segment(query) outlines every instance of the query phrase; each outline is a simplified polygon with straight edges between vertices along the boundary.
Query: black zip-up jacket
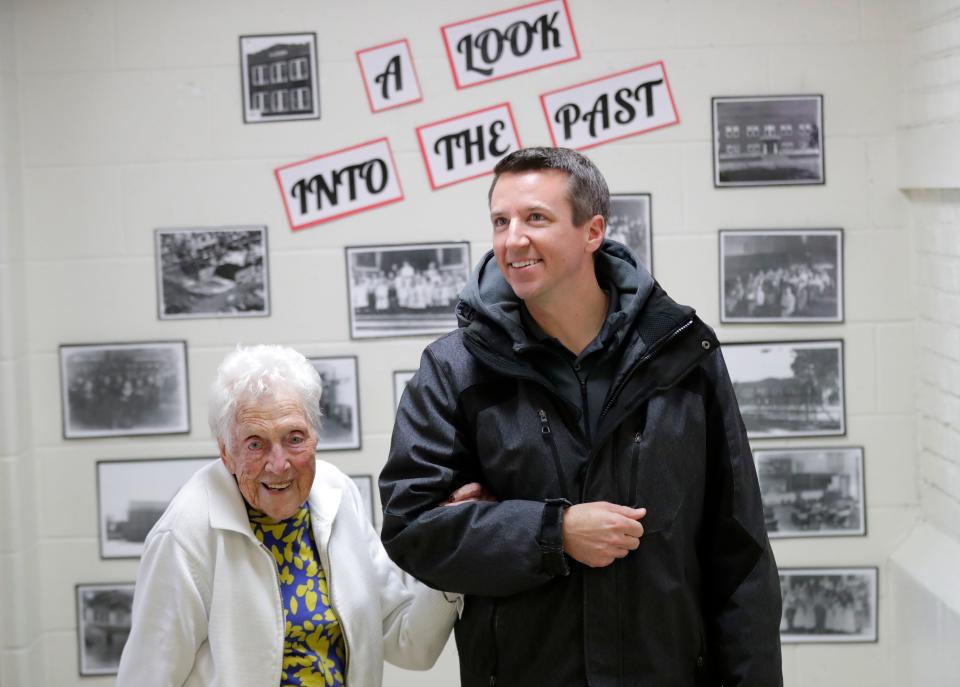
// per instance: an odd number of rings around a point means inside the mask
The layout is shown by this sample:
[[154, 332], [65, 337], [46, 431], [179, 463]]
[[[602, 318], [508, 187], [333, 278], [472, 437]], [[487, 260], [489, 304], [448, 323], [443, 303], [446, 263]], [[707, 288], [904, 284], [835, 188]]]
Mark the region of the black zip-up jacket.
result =
[[[624, 247], [607, 241], [598, 255], [619, 293], [621, 306], [606, 345], [618, 347], [620, 359], [590, 445], [581, 427], [580, 413], [529, 360], [544, 353], [520, 327], [516, 302], [489, 253], [479, 265], [458, 306], [461, 327], [429, 345], [400, 402], [388, 461], [379, 479], [384, 515], [381, 537], [389, 554], [401, 567], [433, 587], [465, 594], [463, 613], [455, 628], [463, 685], [535, 686], [776, 687], [782, 685], [779, 634], [781, 602], [777, 570], [765, 530], [756, 472], [736, 400], [714, 333], [691, 310], [672, 301]], [[562, 554], [561, 504], [605, 501], [648, 509], [639, 548], [605, 568], [589, 568]], [[456, 487], [474, 480], [483, 483], [499, 500], [438, 507]]]

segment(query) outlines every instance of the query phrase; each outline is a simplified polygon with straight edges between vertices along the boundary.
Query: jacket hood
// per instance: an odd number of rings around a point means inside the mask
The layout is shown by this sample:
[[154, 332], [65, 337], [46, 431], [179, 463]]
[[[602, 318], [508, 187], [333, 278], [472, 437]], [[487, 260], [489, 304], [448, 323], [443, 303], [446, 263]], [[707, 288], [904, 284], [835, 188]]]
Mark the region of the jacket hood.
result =
[[[521, 313], [521, 302], [501, 273], [492, 250], [486, 253], [473, 271], [467, 285], [461, 293], [457, 311], [459, 325], [463, 327], [479, 321], [496, 330], [509, 341], [514, 351], [519, 352], [533, 343], [522, 324]], [[605, 240], [595, 255], [595, 266], [601, 286], [606, 289], [617, 289], [619, 309], [609, 315], [600, 335], [604, 346], [619, 347], [654, 289], [655, 281], [647, 270], [627, 247], [615, 241]]]

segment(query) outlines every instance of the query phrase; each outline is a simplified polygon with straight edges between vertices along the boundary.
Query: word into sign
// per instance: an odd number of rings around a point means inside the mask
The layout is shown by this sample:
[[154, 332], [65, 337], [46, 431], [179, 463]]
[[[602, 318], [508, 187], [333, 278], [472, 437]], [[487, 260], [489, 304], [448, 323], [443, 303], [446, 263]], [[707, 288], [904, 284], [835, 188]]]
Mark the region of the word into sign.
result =
[[460, 89], [572, 60], [578, 59], [580, 54], [565, 0], [546, 0], [446, 25], [441, 28], [456, 87]]
[[393, 42], [361, 50], [356, 53], [368, 100], [372, 112], [378, 112], [423, 100], [409, 45], [406, 38]]
[[543, 109], [554, 146], [584, 149], [610, 141], [676, 124], [680, 122], [663, 63], [658, 62], [550, 92], [540, 96]]
[[512, 112], [508, 102], [488, 108], [421, 126], [416, 131], [431, 185], [435, 190], [455, 183], [482, 176], [492, 172], [495, 165], [503, 157], [521, 147]]
[[288, 220], [292, 229], [298, 230], [327, 221], [401, 200], [403, 195], [388, 140], [383, 138], [276, 168], [275, 173], [281, 192]]

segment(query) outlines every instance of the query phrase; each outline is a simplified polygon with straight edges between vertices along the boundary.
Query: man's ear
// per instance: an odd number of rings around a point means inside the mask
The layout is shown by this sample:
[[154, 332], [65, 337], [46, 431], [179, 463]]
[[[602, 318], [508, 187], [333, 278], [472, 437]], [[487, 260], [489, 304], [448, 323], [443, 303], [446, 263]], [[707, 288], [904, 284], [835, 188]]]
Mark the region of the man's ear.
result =
[[588, 221], [586, 229], [586, 250], [591, 253], [596, 252], [602, 244], [605, 236], [606, 222], [602, 215], [595, 215]]

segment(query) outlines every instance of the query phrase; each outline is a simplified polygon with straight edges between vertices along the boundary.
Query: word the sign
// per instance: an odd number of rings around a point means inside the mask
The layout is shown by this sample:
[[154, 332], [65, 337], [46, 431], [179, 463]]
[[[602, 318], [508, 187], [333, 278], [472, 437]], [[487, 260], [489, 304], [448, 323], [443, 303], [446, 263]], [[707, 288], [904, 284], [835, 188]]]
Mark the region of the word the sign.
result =
[[391, 150], [387, 139], [383, 138], [277, 168], [275, 172], [291, 228], [296, 230], [403, 199], [403, 194], [396, 171]]
[[543, 94], [541, 100], [554, 146], [583, 149], [628, 136], [679, 123], [679, 118], [662, 61]]
[[463, 88], [579, 58], [579, 51], [565, 0], [546, 0], [443, 26], [441, 30], [457, 88]]
[[504, 103], [489, 108], [418, 127], [417, 134], [432, 188], [436, 189], [490, 173], [498, 161], [509, 153], [521, 147], [510, 105]]
[[409, 45], [405, 38], [397, 41], [361, 50], [356, 53], [371, 110], [377, 112], [420, 101], [422, 97], [419, 83], [414, 66]]

